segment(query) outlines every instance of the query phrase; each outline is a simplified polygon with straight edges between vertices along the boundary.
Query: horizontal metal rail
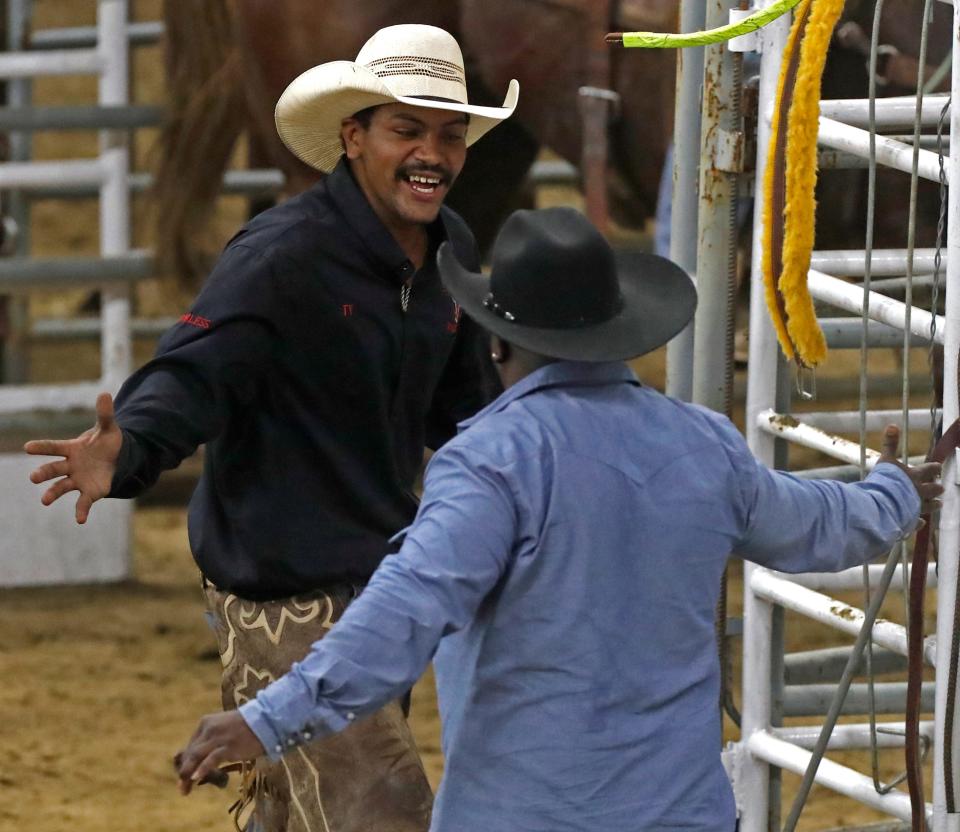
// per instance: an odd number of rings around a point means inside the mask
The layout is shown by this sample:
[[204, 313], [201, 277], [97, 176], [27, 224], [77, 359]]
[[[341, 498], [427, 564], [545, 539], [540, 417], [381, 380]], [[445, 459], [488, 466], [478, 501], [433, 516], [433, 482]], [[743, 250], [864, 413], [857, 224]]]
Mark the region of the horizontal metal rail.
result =
[[[819, 322], [829, 348], [834, 349], [859, 349], [861, 345], [863, 325], [862, 318], [820, 318]], [[867, 340], [868, 347], [903, 347], [903, 330], [875, 321], [870, 321], [868, 325]], [[929, 344], [930, 339], [914, 334], [913, 345], [919, 348]]]
[[[834, 647], [790, 653], [784, 656], [784, 684], [792, 686], [818, 684], [828, 682], [837, 683], [842, 676], [852, 651], [852, 645]], [[906, 670], [907, 658], [883, 648], [873, 647], [871, 666], [873, 674], [900, 673]], [[857, 676], [867, 673], [865, 656], [862, 656], [854, 671]]]
[[42, 187], [57, 187], [65, 185], [84, 185], [98, 188], [106, 181], [107, 171], [103, 163], [98, 159], [78, 160], [42, 162], [12, 162], [0, 163], [0, 189], [18, 189], [31, 190]]
[[[835, 726], [831, 734], [827, 750], [849, 750], [870, 748], [871, 742], [871, 728], [869, 724], [849, 723]], [[792, 726], [771, 728], [771, 734], [777, 738], [807, 750], [812, 750], [822, 729], [818, 726]], [[905, 722], [883, 722], [877, 724], [876, 740], [878, 748], [898, 748], [904, 745]], [[921, 721], [919, 725], [920, 734], [933, 743], [933, 721]]]
[[[865, 683], [851, 684], [840, 711], [844, 715], [867, 715], [872, 708], [876, 713], [893, 714], [904, 714], [907, 686], [905, 682], [876, 682], [873, 686], [873, 700], [871, 705], [869, 686]], [[830, 710], [837, 691], [837, 683], [825, 684], [807, 684], [784, 687], [782, 714], [787, 717], [825, 716]], [[933, 713], [935, 686], [933, 681], [923, 683], [921, 693], [921, 712]]]
[[[789, 575], [789, 580], [801, 586], [817, 591], [834, 591], [863, 590], [863, 572], [862, 567], [858, 566], [852, 568], [833, 573], [805, 573]], [[884, 569], [883, 564], [868, 564], [868, 571], [871, 588], [879, 585], [879, 581]], [[935, 564], [929, 564], [927, 574], [927, 585], [930, 589], [937, 587], [937, 577]], [[890, 583], [890, 587], [895, 589], [903, 587], [903, 573], [902, 568], [895, 572]]]
[[[862, 315], [864, 311], [864, 295], [863, 288], [836, 277], [811, 269], [808, 273], [808, 288], [811, 295], [815, 299], [842, 309]], [[904, 303], [876, 292], [869, 292], [869, 318], [903, 330], [906, 320], [906, 307]], [[911, 309], [910, 322], [911, 333], [928, 339], [931, 327], [931, 313], [915, 306]], [[945, 317], [938, 315], [936, 319], [935, 343], [943, 344], [945, 328]]]
[[[859, 464], [861, 451], [859, 444], [808, 425], [791, 416], [768, 409], [757, 414], [756, 424], [765, 433], [782, 438], [794, 443], [820, 452], [850, 464]], [[867, 449], [865, 463], [869, 471], [878, 463], [880, 453], [872, 449]]]
[[66, 384], [49, 384], [5, 385], [0, 388], [0, 414], [15, 414], [33, 410], [60, 412], [75, 410], [88, 411], [99, 393], [110, 389], [111, 385], [101, 381]]
[[[876, 100], [876, 124], [879, 129], [911, 128], [914, 123], [917, 103], [915, 96], [881, 98]], [[869, 126], [869, 99], [834, 99], [820, 101], [820, 112], [822, 116], [851, 125], [865, 128]], [[948, 99], [948, 95], [937, 94], [924, 96], [921, 118], [924, 125], [933, 126], [938, 123], [941, 111]]]
[[[860, 427], [860, 411], [825, 411], [799, 413], [794, 415], [805, 424], [823, 431], [845, 433], [858, 431]], [[902, 427], [904, 412], [900, 409], [881, 410], [866, 411], [866, 430], [871, 431], [883, 430], [888, 424], [895, 424]], [[908, 418], [913, 422], [929, 422], [930, 410], [926, 409], [910, 409]], [[941, 411], [937, 410], [935, 415], [939, 418]]]
[[[30, 35], [27, 48], [33, 50], [70, 49], [94, 47], [97, 43], [97, 29], [94, 25], [80, 27], [38, 29]], [[154, 44], [163, 36], [165, 28], [162, 21], [131, 22], [127, 26], [127, 38], [131, 46], [137, 46]]]
[[[911, 808], [909, 796], [900, 790], [895, 790], [883, 795], [878, 794], [871, 778], [828, 759], [823, 759], [816, 773], [815, 782], [861, 802], [871, 807], [903, 820], [911, 820]], [[747, 738], [746, 744], [749, 752], [759, 758], [773, 765], [800, 775], [804, 774], [811, 758], [810, 752], [764, 731], [757, 731]], [[932, 808], [928, 806], [926, 813], [932, 818]]]
[[81, 106], [20, 107], [16, 108], [0, 107], [0, 130], [38, 131], [45, 130], [88, 129], [130, 129], [157, 126], [162, 122], [164, 111], [163, 107], [146, 105], [108, 106]]
[[[814, 591], [764, 569], [752, 570], [750, 584], [754, 593], [763, 599], [799, 613], [807, 617], [850, 635], [858, 635], [865, 617], [863, 611], [836, 599]], [[905, 628], [901, 625], [878, 618], [873, 627], [872, 636], [874, 643], [902, 655], [907, 656], [907, 640]], [[936, 638], [928, 637], [924, 641], [924, 658], [928, 665], [934, 666]]]
[[[220, 195], [261, 196], [274, 196], [284, 187], [284, 175], [279, 169], [264, 169], [244, 170], [230, 170], [224, 174]], [[98, 190], [96, 184], [69, 184], [57, 183], [34, 187], [28, 195], [34, 199], [56, 199], [89, 198], [97, 196]], [[142, 172], [130, 174], [127, 178], [127, 184], [132, 194], [144, 193], [153, 187], [153, 175]]]
[[[44, 318], [35, 320], [30, 328], [30, 336], [35, 339], [52, 340], [87, 339], [98, 339], [102, 331], [102, 321], [100, 317], [64, 318]], [[130, 328], [132, 337], [157, 338], [180, 321], [178, 317], [163, 317], [159, 318], [130, 318]]]
[[[846, 152], [864, 158], [870, 158], [870, 135], [868, 131], [821, 116], [819, 122], [818, 141], [821, 145]], [[882, 136], [875, 136], [875, 148], [877, 162], [887, 167], [909, 173], [913, 171], [913, 159], [915, 151], [911, 145]], [[917, 153], [917, 169], [919, 176], [930, 181], [940, 183], [940, 162], [937, 154], [928, 150], [920, 149]], [[945, 168], [944, 174], [949, 184], [949, 168]]]
[[154, 260], [148, 251], [133, 251], [127, 254], [104, 257], [37, 258], [24, 257], [0, 259], [0, 291], [16, 293], [59, 286], [122, 283], [128, 283], [152, 276], [155, 272]]
[[[864, 250], [814, 250], [811, 257], [811, 268], [835, 276], [864, 276], [866, 266], [866, 254]], [[874, 249], [871, 258], [871, 273], [873, 277], [895, 277], [904, 275], [907, 271], [908, 249]], [[917, 248], [914, 252], [913, 266], [914, 273], [933, 273], [936, 250], [932, 248]], [[948, 255], [944, 250], [941, 267], [946, 269]]]
[[42, 76], [85, 75], [99, 75], [103, 68], [103, 59], [95, 49], [67, 49], [63, 50], [48, 50], [41, 52], [0, 52], [0, 79], [24, 79]]

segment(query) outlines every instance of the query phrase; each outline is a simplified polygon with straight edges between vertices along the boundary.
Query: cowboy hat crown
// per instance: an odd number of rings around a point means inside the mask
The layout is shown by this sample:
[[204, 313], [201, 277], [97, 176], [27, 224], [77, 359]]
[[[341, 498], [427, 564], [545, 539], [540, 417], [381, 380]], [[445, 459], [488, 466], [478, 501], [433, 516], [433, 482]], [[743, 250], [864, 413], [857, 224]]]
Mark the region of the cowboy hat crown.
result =
[[398, 102], [414, 106], [449, 110], [471, 115], [465, 138], [468, 146], [514, 112], [520, 87], [516, 80], [511, 81], [502, 107], [484, 107], [469, 104], [462, 53], [456, 40], [446, 31], [437, 27], [418, 24], [401, 24], [380, 29], [363, 46], [354, 61], [335, 61], [313, 67], [294, 79], [281, 96], [276, 106], [275, 117], [278, 133], [289, 149], [306, 163], [324, 172], [331, 172], [343, 152], [340, 130], [343, 120], [368, 107]]
[[592, 361], [625, 360], [648, 352], [667, 342], [690, 321], [696, 306], [696, 292], [689, 275], [669, 260], [653, 255], [635, 252], [616, 255], [607, 242], [583, 214], [571, 208], [562, 207], [531, 211], [515, 211], [505, 222], [494, 243], [490, 277], [469, 271], [460, 264], [447, 242], [438, 251], [439, 270], [446, 288], [467, 314], [482, 327], [519, 346], [545, 356], [571, 360]]

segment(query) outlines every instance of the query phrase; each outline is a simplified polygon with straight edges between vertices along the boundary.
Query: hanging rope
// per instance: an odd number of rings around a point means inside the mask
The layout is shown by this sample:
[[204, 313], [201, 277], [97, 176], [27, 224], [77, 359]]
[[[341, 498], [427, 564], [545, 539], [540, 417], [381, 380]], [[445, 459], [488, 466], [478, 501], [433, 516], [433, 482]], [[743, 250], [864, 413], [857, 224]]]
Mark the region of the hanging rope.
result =
[[683, 48], [715, 44], [754, 32], [787, 13], [801, 2], [801, 0], [777, 0], [773, 4], [734, 23], [708, 30], [688, 33], [622, 32], [609, 33], [606, 37], [606, 42], [634, 48]]
[[803, 367], [815, 367], [826, 356], [826, 342], [817, 320], [807, 281], [814, 236], [817, 135], [822, 78], [831, 34], [843, 10], [844, 0], [802, 0], [785, 50], [771, 135], [768, 167], [764, 184], [764, 278], [768, 305], [781, 346], [788, 359], [794, 359]]

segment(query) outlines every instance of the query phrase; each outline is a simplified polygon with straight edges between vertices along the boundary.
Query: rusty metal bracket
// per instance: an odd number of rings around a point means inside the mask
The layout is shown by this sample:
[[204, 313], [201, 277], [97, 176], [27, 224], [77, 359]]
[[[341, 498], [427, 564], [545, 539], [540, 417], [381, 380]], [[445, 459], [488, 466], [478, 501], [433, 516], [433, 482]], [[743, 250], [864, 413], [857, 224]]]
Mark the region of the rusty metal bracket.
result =
[[585, 85], [578, 88], [578, 95], [583, 98], [598, 99], [608, 102], [611, 106], [614, 117], [619, 117], [621, 110], [621, 97], [619, 93], [613, 90], [603, 88], [594, 86]]
[[724, 172], [738, 174], [744, 172], [744, 155], [745, 137], [742, 130], [736, 130], [730, 131], [719, 128], [715, 131], [713, 168]]

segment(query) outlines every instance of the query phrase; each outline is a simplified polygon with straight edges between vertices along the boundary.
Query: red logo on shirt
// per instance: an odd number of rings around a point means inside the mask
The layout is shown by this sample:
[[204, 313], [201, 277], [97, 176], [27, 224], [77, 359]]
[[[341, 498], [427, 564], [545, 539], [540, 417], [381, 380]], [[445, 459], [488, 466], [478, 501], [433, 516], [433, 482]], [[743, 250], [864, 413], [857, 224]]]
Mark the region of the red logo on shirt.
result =
[[343, 304], [341, 308], [342, 308], [342, 312], [344, 317], [349, 317], [353, 315], [354, 311], [354, 304]]
[[461, 308], [458, 303], [454, 302], [453, 318], [452, 321], [447, 322], [446, 327], [447, 332], [453, 334], [457, 332], [461, 314]]
[[179, 318], [180, 322], [203, 329], [209, 329], [211, 325], [211, 321], [207, 318], [189, 313], [185, 313]]

